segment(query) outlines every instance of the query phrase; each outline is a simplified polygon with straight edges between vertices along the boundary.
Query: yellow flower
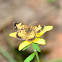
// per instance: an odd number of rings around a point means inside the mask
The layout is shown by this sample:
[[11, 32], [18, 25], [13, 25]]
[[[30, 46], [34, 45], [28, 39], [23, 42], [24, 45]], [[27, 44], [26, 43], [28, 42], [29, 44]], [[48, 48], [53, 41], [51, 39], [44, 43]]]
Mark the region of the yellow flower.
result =
[[[44, 39], [39, 38], [35, 38], [35, 39], [29, 42], [30, 41], [25, 41], [20, 44], [19, 47], [19, 52], [21, 50], [32, 43], [33, 42], [38, 44], [45, 45], [46, 43]], [[45, 26], [43, 30], [39, 33], [36, 33], [36, 37], [39, 37], [43, 35], [44, 33], [53, 29], [53, 26]], [[15, 33], [10, 33], [9, 36], [17, 38], [16, 35], [17, 32], [13, 32]]]

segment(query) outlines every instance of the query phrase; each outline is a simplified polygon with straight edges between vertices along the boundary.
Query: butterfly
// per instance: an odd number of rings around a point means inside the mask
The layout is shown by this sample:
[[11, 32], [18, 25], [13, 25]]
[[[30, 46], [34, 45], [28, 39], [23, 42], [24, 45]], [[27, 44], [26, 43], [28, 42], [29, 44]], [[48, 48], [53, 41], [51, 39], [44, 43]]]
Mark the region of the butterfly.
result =
[[36, 37], [36, 33], [40, 33], [43, 29], [45, 27], [40, 25], [36, 26], [30, 26], [26, 25], [23, 23], [18, 22], [14, 22], [13, 25], [14, 30], [16, 30], [17, 31], [16, 36], [17, 38], [22, 40], [31, 41], [35, 39]]

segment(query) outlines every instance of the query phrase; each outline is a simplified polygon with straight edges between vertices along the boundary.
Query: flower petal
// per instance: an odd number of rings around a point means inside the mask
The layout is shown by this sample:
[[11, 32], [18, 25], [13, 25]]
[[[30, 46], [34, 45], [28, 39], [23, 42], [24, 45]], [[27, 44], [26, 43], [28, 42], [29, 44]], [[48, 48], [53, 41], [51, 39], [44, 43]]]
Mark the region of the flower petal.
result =
[[44, 34], [44, 33], [53, 29], [53, 26], [45, 26], [43, 30], [44, 31], [40, 31], [42, 32], [36, 34], [36, 37], [39, 37]]
[[31, 44], [32, 42], [25, 41], [23, 42], [19, 45], [19, 51], [23, 49], [25, 47]]
[[14, 33], [10, 33], [9, 36], [17, 38], [16, 37], [16, 33], [18, 32], [12, 32]]
[[32, 41], [35, 43], [39, 43], [37, 44], [45, 45], [46, 43], [44, 39], [36, 38], [36, 39]]
[[31, 42], [35, 42], [34, 43], [38, 41], [39, 41], [40, 38], [36, 38]]

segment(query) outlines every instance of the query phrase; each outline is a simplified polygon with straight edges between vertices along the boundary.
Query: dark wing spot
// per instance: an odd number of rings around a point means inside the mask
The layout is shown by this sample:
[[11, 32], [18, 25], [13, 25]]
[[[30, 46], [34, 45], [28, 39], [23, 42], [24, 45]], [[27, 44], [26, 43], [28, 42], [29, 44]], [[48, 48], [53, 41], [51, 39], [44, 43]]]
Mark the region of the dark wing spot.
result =
[[40, 30], [36, 33], [40, 33], [42, 31]]
[[44, 29], [45, 25], [43, 25], [42, 27], [42, 31]]
[[17, 22], [13, 22], [13, 27], [16, 31], [17, 29], [16, 24], [20, 24]]
[[44, 29], [45, 25], [42, 25], [44, 26], [40, 26], [42, 27], [41, 30], [40, 30], [36, 33], [39, 33]]

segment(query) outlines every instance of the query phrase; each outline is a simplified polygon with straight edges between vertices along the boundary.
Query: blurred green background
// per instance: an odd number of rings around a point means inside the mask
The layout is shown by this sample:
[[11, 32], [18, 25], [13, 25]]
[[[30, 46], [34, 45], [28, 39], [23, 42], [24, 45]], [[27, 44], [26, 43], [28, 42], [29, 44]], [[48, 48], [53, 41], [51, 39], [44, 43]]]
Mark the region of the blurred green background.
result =
[[[46, 45], [42, 46], [43, 45], [39, 45], [39, 46], [41, 50], [40, 54], [39, 52], [40, 62], [62, 62], [62, 0], [0, 0], [0, 62], [23, 62], [24, 59], [33, 52], [33, 49], [31, 45], [27, 50], [23, 51], [18, 51], [18, 47], [21, 42], [24, 42], [15, 38], [9, 37], [9, 33], [16, 31], [13, 28], [13, 22], [17, 21], [18, 22], [23, 22], [24, 24], [31, 25], [50, 25], [54, 26], [54, 29], [46, 33], [42, 36], [40, 37], [46, 39], [47, 41], [46, 40]], [[31, 62], [37, 62], [36, 56]]]

